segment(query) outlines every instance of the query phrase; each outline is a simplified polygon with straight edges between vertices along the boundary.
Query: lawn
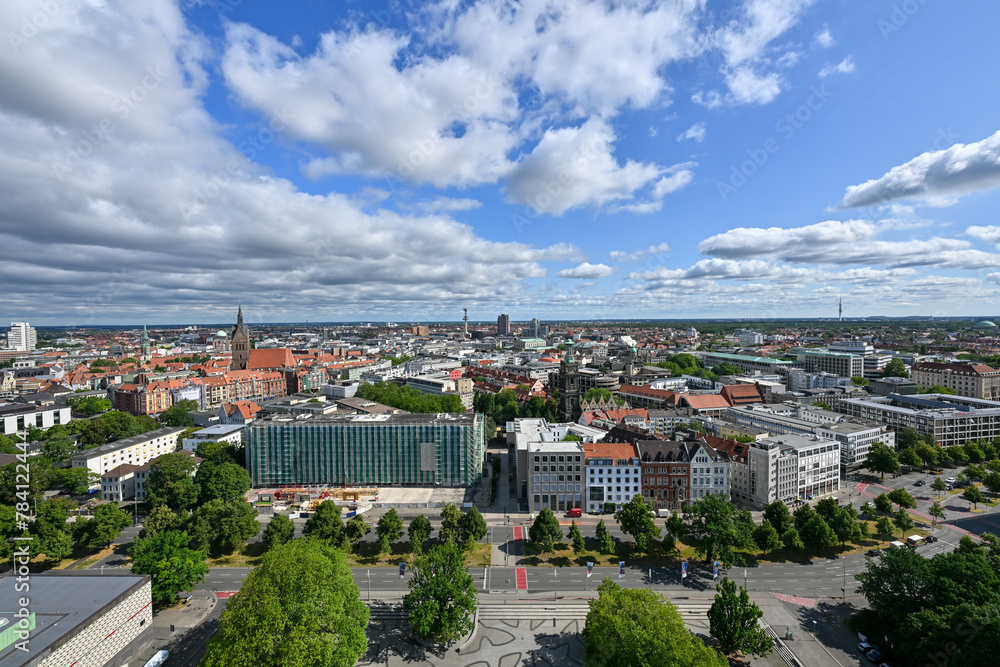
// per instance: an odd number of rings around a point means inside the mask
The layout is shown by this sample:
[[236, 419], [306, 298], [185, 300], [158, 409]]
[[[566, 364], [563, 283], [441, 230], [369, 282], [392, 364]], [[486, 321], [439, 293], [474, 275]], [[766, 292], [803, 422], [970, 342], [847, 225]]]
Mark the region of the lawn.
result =
[[208, 558], [205, 562], [211, 567], [255, 567], [260, 564], [260, 560], [264, 553], [264, 547], [262, 543], [258, 542], [246, 545], [243, 550], [213, 558]]
[[[378, 546], [376, 542], [365, 542], [358, 545], [354, 551], [346, 554], [348, 565], [352, 567], [397, 567], [400, 562], [412, 563], [415, 559], [415, 555], [411, 551], [409, 542], [399, 542], [391, 544], [391, 554], [383, 555], [377, 552]], [[470, 567], [488, 567], [491, 563], [491, 553], [492, 549], [490, 544], [476, 543], [465, 554], [466, 564]], [[424, 545], [425, 551], [435, 545], [430, 542]]]

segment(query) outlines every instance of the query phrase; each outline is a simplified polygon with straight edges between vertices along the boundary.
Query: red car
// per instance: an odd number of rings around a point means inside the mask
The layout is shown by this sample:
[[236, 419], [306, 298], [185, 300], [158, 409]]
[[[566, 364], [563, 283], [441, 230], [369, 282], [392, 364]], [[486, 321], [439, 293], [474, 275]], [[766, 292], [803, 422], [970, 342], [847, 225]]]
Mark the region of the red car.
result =
[[582, 517], [582, 508], [570, 508], [567, 512], [565, 516], [568, 517]]

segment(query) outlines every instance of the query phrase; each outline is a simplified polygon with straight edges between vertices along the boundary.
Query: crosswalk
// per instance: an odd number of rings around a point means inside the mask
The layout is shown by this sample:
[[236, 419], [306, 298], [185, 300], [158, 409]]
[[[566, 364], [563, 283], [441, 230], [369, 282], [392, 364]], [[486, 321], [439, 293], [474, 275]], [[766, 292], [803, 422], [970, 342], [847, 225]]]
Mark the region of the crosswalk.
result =
[[[590, 606], [585, 602], [546, 603], [542, 602], [521, 602], [517, 603], [483, 603], [478, 606], [479, 621], [498, 621], [509, 622], [547, 620], [568, 621], [574, 620], [585, 621]], [[698, 621], [707, 620], [708, 612], [713, 602], [712, 598], [702, 600], [670, 600], [685, 620]], [[402, 605], [394, 604], [376, 603], [371, 606], [371, 620], [402, 620], [407, 617]]]

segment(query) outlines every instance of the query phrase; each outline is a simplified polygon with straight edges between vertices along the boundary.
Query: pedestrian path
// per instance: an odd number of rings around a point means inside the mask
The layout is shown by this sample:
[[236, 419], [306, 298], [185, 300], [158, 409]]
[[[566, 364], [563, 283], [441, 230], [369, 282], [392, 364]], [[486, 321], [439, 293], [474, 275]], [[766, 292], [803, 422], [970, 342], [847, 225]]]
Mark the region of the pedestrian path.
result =
[[527, 591], [527, 571], [525, 567], [520, 567], [516, 569], [516, 586], [518, 590], [523, 590]]

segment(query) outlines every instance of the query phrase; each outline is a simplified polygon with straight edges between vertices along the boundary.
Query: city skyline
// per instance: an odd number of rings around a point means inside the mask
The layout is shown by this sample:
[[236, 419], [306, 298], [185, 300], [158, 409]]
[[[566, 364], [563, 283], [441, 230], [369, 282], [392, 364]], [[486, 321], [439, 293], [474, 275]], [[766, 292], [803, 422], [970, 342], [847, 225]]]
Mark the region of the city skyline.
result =
[[914, 2], [850, 7], [817, 0], [631, 2], [375, 3], [293, 7], [233, 1], [63, 4], [16, 0], [0, 6], [0, 70], [7, 85], [0, 87], [0, 271], [6, 291], [1, 317], [38, 326], [137, 323], [230, 322], [239, 302], [249, 322], [459, 321], [464, 307], [478, 323], [508, 312], [513, 320], [715, 319], [836, 318], [843, 299], [845, 320], [871, 316], [988, 317], [1000, 295], [1000, 230], [992, 214], [1000, 200], [1000, 134], [994, 114], [1000, 93], [986, 66], [1000, 55], [990, 31], [1000, 7]]

